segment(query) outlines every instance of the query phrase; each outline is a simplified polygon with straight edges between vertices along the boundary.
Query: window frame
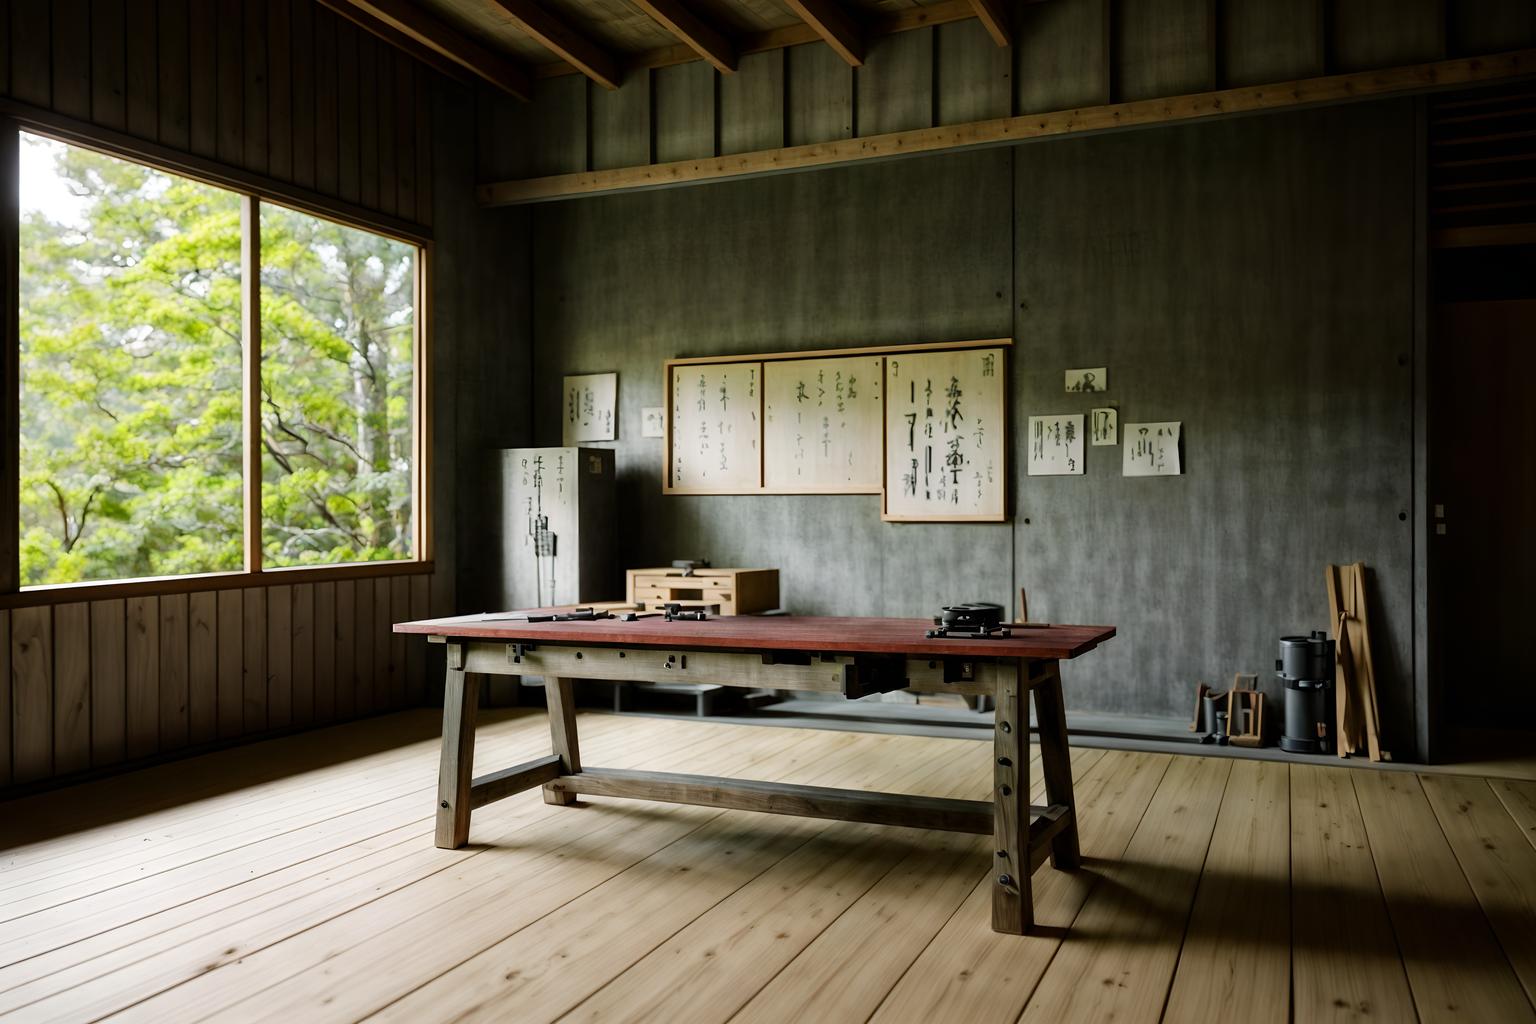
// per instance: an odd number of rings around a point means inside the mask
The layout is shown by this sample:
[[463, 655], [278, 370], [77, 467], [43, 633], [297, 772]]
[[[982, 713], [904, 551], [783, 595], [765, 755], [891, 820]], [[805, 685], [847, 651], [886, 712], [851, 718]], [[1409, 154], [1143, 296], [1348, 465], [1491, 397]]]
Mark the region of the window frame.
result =
[[[0, 464], [0, 608], [18, 607], [113, 598], [431, 573], [431, 367], [430, 295], [432, 240], [430, 231], [420, 225], [162, 146], [0, 99], [0, 304], [5, 320], [0, 325]], [[243, 524], [244, 567], [230, 571], [21, 586], [19, 555], [19, 460], [20, 346], [19, 323], [19, 151], [22, 132], [99, 153], [236, 193], [241, 201]], [[389, 238], [414, 248], [412, 473], [411, 494], [414, 507], [411, 559], [269, 567], [263, 565], [261, 503], [261, 340], [260, 209], [264, 202]]]

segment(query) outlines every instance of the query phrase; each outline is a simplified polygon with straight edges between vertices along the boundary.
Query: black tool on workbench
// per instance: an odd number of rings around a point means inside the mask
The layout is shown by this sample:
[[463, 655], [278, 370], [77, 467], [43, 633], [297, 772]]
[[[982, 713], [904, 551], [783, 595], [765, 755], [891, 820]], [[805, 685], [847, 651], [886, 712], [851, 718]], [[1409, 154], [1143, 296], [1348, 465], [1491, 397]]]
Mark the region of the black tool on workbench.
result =
[[1001, 605], [988, 602], [972, 602], [943, 607], [940, 615], [934, 617], [935, 628], [925, 631], [926, 638], [994, 639], [1011, 637], [1011, 627], [1003, 622], [1004, 610]]
[[664, 615], [665, 621], [706, 621], [709, 617], [703, 609], [683, 609], [679, 603], [669, 603], [664, 606]]
[[607, 611], [596, 611], [592, 608], [578, 608], [569, 612], [563, 613], [553, 613], [546, 615], [529, 615], [525, 620], [531, 623], [557, 621], [591, 621], [612, 618], [612, 614]]

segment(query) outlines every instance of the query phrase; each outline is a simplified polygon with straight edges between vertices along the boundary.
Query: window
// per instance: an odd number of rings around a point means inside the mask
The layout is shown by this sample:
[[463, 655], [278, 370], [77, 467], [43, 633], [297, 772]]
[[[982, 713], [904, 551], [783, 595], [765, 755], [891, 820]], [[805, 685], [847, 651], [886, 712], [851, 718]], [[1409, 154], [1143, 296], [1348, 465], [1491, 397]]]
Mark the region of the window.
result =
[[[35, 134], [21, 133], [19, 246], [20, 440], [19, 579], [24, 586], [408, 559], [420, 557], [416, 292], [421, 254], [418, 246]], [[258, 310], [260, 366], [246, 360], [245, 310]], [[242, 263], [242, 246], [259, 223], [259, 275]], [[259, 513], [259, 550], [247, 550], [247, 512]], [[243, 396], [259, 381], [259, 402], [247, 409]], [[246, 437], [260, 445], [259, 461], [246, 459]]]
[[279, 207], [263, 205], [261, 217], [262, 337], [263, 533], [264, 564], [278, 566], [412, 557], [412, 456], [414, 440], [414, 290], [417, 250], [407, 244]]

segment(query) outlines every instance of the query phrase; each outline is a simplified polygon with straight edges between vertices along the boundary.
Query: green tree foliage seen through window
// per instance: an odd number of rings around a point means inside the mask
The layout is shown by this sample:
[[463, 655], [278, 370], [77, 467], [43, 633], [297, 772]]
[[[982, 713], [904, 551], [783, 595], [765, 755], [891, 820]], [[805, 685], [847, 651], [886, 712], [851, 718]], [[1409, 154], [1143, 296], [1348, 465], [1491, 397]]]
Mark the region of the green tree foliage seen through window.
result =
[[[20, 251], [21, 403], [20, 528], [22, 583], [27, 585], [235, 570], [243, 566], [242, 502], [240, 196], [62, 143], [24, 135]], [[411, 557], [411, 395], [414, 247], [263, 204], [263, 462], [263, 549], [269, 565], [306, 564]]]

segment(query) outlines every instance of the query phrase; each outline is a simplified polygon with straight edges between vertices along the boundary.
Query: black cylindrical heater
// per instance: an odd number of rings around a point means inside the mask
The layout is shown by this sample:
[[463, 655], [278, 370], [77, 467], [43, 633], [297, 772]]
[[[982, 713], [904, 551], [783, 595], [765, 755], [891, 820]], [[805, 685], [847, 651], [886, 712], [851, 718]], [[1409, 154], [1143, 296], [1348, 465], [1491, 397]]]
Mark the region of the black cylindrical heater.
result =
[[1287, 636], [1280, 639], [1280, 657], [1276, 663], [1277, 674], [1284, 684], [1284, 729], [1278, 744], [1284, 751], [1302, 753], [1329, 753], [1333, 751], [1332, 702], [1331, 697], [1336, 644], [1323, 631], [1314, 631], [1308, 636]]

